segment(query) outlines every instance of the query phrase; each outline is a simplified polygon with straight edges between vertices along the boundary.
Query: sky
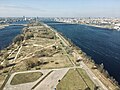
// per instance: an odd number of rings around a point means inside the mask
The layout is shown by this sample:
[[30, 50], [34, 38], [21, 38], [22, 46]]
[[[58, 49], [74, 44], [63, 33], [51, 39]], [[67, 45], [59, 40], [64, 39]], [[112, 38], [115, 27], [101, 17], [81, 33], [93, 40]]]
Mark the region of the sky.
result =
[[33, 16], [44, 17], [120, 17], [120, 0], [0, 0], [0, 17], [16, 17], [25, 16], [29, 17]]

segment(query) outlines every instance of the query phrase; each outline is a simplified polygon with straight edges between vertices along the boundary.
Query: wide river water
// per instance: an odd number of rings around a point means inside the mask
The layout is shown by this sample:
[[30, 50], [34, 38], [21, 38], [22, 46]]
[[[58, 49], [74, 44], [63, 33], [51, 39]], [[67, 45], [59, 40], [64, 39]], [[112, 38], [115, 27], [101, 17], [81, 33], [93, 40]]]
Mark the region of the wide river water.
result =
[[67, 24], [55, 22], [50, 22], [46, 21], [48, 22], [44, 22], [59, 32], [60, 32], [65, 36], [70, 39], [71, 39], [72, 42], [79, 47], [88, 55], [92, 57], [97, 64], [99, 64], [103, 63], [105, 68], [109, 73], [112, 76], [119, 82], [120, 85], [120, 32], [115, 30], [106, 29], [100, 28], [89, 26], [77, 24]]
[[[118, 31], [107, 29], [105, 29], [89, 26], [77, 24], [67, 24], [54, 22], [50, 22], [46, 21], [48, 22], [43, 22], [47, 24], [58, 31], [59, 32], [60, 32], [65, 36], [70, 39], [71, 39], [72, 42], [79, 47], [88, 55], [92, 57], [97, 64], [99, 64], [103, 63], [105, 68], [109, 73], [112, 76], [119, 82], [120, 85], [120, 32]], [[10, 26], [3, 28], [5, 29], [0, 29], [0, 49], [2, 49], [6, 47], [10, 44], [11, 44], [14, 37], [21, 33], [21, 31], [24, 27], [25, 26], [21, 26], [17, 25], [19, 26]]]
[[15, 25], [17, 26], [10, 25], [12, 26], [8, 26], [2, 29], [0, 29], [0, 49], [4, 49], [5, 48], [12, 43], [12, 41], [15, 37], [16, 36], [21, 33], [21, 31], [24, 26]]
[[[22, 29], [26, 26], [19, 25], [20, 24], [27, 24], [30, 22], [28, 21], [19, 21], [17, 22], [10, 23], [13, 24], [13, 25], [8, 26], [2, 29], [0, 29], [0, 50], [5, 48], [11, 44], [13, 40], [17, 35], [22, 33]], [[14, 24], [18, 24], [18, 25], [14, 25]]]

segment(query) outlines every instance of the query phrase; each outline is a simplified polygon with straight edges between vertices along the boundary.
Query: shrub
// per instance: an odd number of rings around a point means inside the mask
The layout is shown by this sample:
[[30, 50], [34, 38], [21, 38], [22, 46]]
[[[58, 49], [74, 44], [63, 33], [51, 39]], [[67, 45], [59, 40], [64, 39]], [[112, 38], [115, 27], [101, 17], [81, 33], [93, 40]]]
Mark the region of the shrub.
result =
[[17, 42], [20, 42], [24, 40], [24, 36], [23, 35], [19, 35], [15, 37], [13, 41], [16, 45]]
[[100, 64], [99, 68], [98, 68], [101, 73], [103, 72], [104, 68], [103, 62], [102, 64]]
[[106, 78], [109, 78], [110, 76], [107, 70], [103, 70], [103, 73]]
[[54, 61], [51, 61], [52, 64]]
[[0, 65], [0, 70], [4, 68], [2, 67], [4, 66]]
[[55, 62], [55, 64], [60, 64], [57, 62]]
[[41, 64], [41, 62], [35, 59], [31, 60], [26, 60], [25, 62], [27, 69], [28, 69], [32, 68]]
[[28, 32], [25, 34], [25, 38], [26, 40], [31, 38], [34, 37], [33, 33], [32, 32]]
[[25, 33], [29, 31], [29, 29], [27, 27], [23, 29], [22, 32]]
[[5, 67], [7, 67], [9, 65], [9, 61], [8, 60], [4, 60], [3, 65]]
[[39, 67], [34, 68], [37, 70], [38, 70], [42, 69]]
[[43, 50], [35, 52], [35, 55], [38, 57], [44, 57], [47, 56], [45, 57], [49, 56], [48, 52], [46, 50]]
[[6, 53], [3, 55], [4, 59], [8, 59], [6, 58], [10, 55]]
[[8, 70], [4, 70], [3, 73], [8, 73]]

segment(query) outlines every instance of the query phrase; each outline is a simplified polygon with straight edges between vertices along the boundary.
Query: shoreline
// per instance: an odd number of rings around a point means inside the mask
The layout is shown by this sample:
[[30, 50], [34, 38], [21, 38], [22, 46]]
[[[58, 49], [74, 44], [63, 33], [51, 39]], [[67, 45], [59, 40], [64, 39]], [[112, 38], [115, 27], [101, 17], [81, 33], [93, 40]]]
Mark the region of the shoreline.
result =
[[4, 24], [6, 25], [0, 25], [0, 30], [5, 28], [6, 27], [10, 25], [8, 24]]
[[[17, 35], [19, 35], [23, 34], [22, 33], [22, 30], [28, 25], [24, 24], [26, 25], [21, 25], [24, 27], [20, 29], [20, 31], [21, 33], [16, 33], [18, 34], [12, 38], [14, 39], [11, 39], [9, 44], [7, 45], [5, 45], [5, 47], [0, 48], [0, 52], [2, 50], [4, 50], [10, 47], [13, 43], [12, 41], [14, 40]], [[1, 30], [3, 29], [7, 27], [8, 27], [12, 26], [9, 24], [5, 24], [7, 25], [0, 25], [0, 31], [4, 31], [5, 30]]]
[[[41, 23], [46, 27], [51, 29], [49, 30], [53, 30], [52, 31], [59, 34], [60, 33], [55, 30], [55, 29], [48, 25], [44, 23]], [[68, 41], [70, 40], [67, 40], [64, 36], [60, 34], [62, 38], [66, 40], [73, 48], [76, 47], [78, 47], [74, 44], [76, 46], [71, 45], [73, 44]], [[10, 46], [9, 44], [8, 48]], [[5, 50], [7, 48], [6, 46]], [[80, 47], [79, 50], [81, 50]], [[76, 51], [79, 53], [77, 50]], [[82, 52], [84, 53], [83, 50]], [[23, 27], [23, 29], [24, 29], [24, 28]], [[69, 38], [68, 37], [68, 39], [69, 39]], [[12, 44], [11, 43], [11, 45], [12, 45]], [[85, 64], [86, 64], [86, 63], [85, 62]]]
[[84, 25], [95, 27], [105, 29], [115, 30], [120, 31], [117, 29], [111, 28], [103, 26], [95, 25], [83, 24]]
[[120, 31], [119, 29], [116, 29], [108, 27], [103, 26], [95, 25], [83, 24], [84, 25], [90, 26], [103, 29], [107, 29], [115, 31]]
[[[101, 26], [97, 25], [87, 24], [76, 23], [68, 22], [62, 22], [60, 23], [71, 24], [78, 24], [90, 26], [100, 28], [104, 29], [108, 29], [113, 30], [120, 31], [119, 29], [115, 29], [112, 27]], [[58, 20], [57, 22], [59, 22]]]
[[[109, 82], [109, 84], [112, 84], [112, 85], [117, 87], [118, 85], [115, 83], [110, 78], [113, 76], [107, 77], [105, 76], [106, 73], [102, 73], [98, 70], [98, 68], [96, 69], [97, 70], [97, 73], [101, 74], [99, 76], [96, 77], [99, 78], [100, 81], [111, 90], [109, 87], [109, 86], [107, 86], [107, 84], [104, 79], [106, 79]], [[74, 43], [71, 42], [71, 41], [69, 41], [69, 38], [65, 37], [65, 36], [60, 34], [59, 32], [56, 31], [56, 29], [53, 28], [50, 26], [44, 23], [44, 25], [51, 29], [53, 31], [59, 34], [62, 36], [62, 38], [64, 38], [71, 46], [74, 47], [77, 49], [78, 47], [79, 51], [82, 51], [82, 53], [85, 53], [86, 54], [86, 53], [81, 50], [82, 49], [74, 44]], [[85, 65], [86, 64], [87, 67], [96, 75], [94, 71], [94, 69], [90, 68], [91, 65], [94, 64], [95, 67], [96, 65], [101, 66], [95, 63], [93, 59], [90, 61], [90, 60], [87, 61], [87, 59], [89, 59], [89, 58], [86, 58], [86, 60], [83, 61]], [[77, 23], [69, 23], [69, 24], [77, 24]], [[102, 81], [100, 77], [102, 77], [103, 80]], [[88, 25], [88, 26], [91, 26], [91, 25]], [[102, 28], [101, 26], [100, 28]], [[88, 62], [90, 63], [88, 64]], [[107, 71], [104, 69], [105, 71]], [[89, 56], [86, 56], [89, 57]], [[109, 75], [109, 73], [108, 74]], [[101, 76], [99, 77], [99, 76]], [[74, 45], [74, 46], [73, 46]], [[84, 57], [84, 56], [83, 56]], [[84, 58], [83, 58], [84, 59]], [[117, 82], [117, 81], [116, 82]]]

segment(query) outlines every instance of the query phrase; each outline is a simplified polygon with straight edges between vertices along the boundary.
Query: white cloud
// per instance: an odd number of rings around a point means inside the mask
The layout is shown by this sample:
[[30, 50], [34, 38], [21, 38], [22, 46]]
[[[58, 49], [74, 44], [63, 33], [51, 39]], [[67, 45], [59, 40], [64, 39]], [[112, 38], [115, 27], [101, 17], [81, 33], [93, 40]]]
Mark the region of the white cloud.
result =
[[30, 7], [26, 6], [22, 6], [10, 5], [0, 5], [0, 16], [9, 16], [7, 15], [12, 16], [24, 16], [22, 15], [29, 16], [37, 16], [41, 15], [41, 14], [46, 12], [46, 10], [44, 10], [37, 8]]

